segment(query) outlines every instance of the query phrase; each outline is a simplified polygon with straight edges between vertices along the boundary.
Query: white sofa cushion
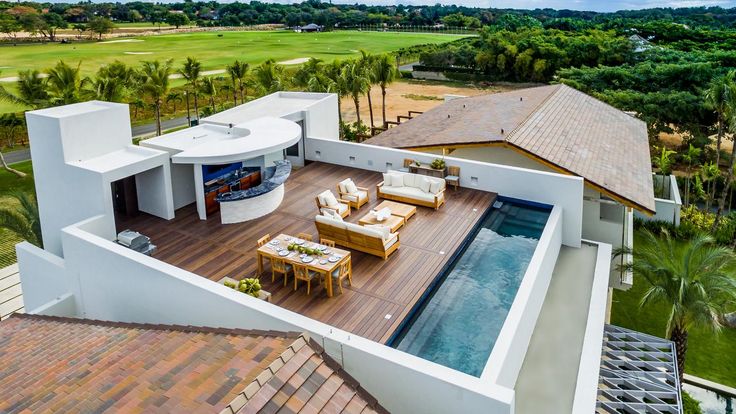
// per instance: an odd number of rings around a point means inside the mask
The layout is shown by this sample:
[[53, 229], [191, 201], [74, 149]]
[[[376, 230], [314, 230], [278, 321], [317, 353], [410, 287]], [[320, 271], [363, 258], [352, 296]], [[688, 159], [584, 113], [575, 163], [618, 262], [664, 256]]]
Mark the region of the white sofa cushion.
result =
[[374, 225], [369, 225], [363, 226], [378, 231], [382, 234], [382, 239], [387, 241], [391, 234], [390, 228], [384, 225], [378, 224], [372, 224]]
[[389, 187], [382, 190], [385, 193], [390, 195], [399, 196], [429, 202], [434, 202], [434, 194], [426, 193], [421, 190], [417, 188], [411, 187], [403, 187], [399, 188], [393, 187]]
[[347, 183], [352, 180], [348, 178], [338, 183], [338, 187], [341, 193], [345, 193], [350, 191], [347, 191]]
[[326, 205], [325, 196], [328, 194], [326, 193], [330, 193], [330, 190], [325, 190], [317, 196], [320, 205]]
[[389, 175], [391, 183], [390, 184], [391, 187], [403, 187], [404, 185], [404, 178], [402, 174], [398, 173], [391, 173]]
[[404, 186], [410, 187], [414, 187], [418, 186], [416, 181], [417, 175], [415, 174], [410, 173], [407, 173], [403, 174], [403, 180]]
[[390, 217], [391, 216], [391, 212], [390, 208], [386, 207], [374, 213], [376, 217], [377, 221], [382, 221]]
[[315, 221], [320, 223], [334, 227], [338, 229], [346, 229], [346, 226], [348, 223], [340, 221], [337, 220], [326, 216], [320, 215], [319, 215], [315, 217]]
[[356, 225], [348, 226], [348, 230], [352, 231], [356, 233], [375, 238], [383, 239], [383, 232], [379, 230], [362, 226]]
[[440, 190], [441, 189], [441, 185], [440, 182], [436, 181], [432, 181], [430, 185], [429, 192], [433, 194], [437, 194]]
[[340, 204], [334, 194], [330, 191], [324, 196], [325, 203], [328, 207], [337, 209], [338, 208]]
[[418, 181], [418, 185], [417, 187], [424, 192], [429, 193], [430, 191], [430, 182], [426, 177], [422, 177], [417, 180]]
[[341, 216], [334, 209], [326, 208], [322, 208], [321, 211], [323, 216], [329, 217], [335, 220], [342, 222], [343, 220]]
[[386, 186], [390, 186], [391, 184], [391, 174], [394, 172], [390, 171], [386, 173], [384, 173], [382, 174], [383, 178], [383, 185]]
[[359, 190], [355, 184], [352, 180], [348, 180], [345, 184], [345, 192], [349, 194], [357, 194]]

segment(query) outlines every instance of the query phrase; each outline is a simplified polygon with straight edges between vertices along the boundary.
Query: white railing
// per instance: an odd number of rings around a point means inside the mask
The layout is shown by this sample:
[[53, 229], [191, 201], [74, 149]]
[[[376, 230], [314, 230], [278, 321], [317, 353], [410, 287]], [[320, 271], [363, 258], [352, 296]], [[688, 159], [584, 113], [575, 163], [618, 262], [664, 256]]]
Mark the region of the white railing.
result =
[[[582, 226], [583, 192], [583, 178], [521, 168], [449, 157], [444, 158], [448, 165], [460, 167], [460, 186], [497, 193], [503, 196], [543, 203], [560, 207], [563, 218], [562, 239], [563, 244], [573, 247], [580, 247]], [[402, 167], [404, 159], [412, 159], [429, 163], [437, 157], [436, 155], [349, 142], [309, 137], [306, 141], [305, 159], [381, 172]]]

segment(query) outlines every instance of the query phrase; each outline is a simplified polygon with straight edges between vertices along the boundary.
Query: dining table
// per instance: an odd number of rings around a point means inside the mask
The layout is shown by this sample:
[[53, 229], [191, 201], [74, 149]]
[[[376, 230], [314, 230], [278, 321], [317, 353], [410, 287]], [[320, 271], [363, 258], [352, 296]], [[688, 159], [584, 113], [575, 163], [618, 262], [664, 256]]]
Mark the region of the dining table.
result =
[[[332, 247], [324, 246], [317, 243], [297, 238], [297, 237], [285, 234], [280, 234], [257, 249], [257, 257], [258, 275], [262, 274], [264, 269], [264, 258], [273, 259], [283, 259], [287, 264], [294, 265], [304, 265], [310, 270], [324, 276], [328, 298], [333, 296], [332, 273], [337, 270], [344, 261], [351, 260], [351, 255], [350, 251]], [[297, 250], [287, 250], [290, 245], [297, 246], [301, 246], [312, 249], [318, 249], [324, 253], [321, 255], [304, 255]], [[352, 266], [350, 268], [352, 272]]]

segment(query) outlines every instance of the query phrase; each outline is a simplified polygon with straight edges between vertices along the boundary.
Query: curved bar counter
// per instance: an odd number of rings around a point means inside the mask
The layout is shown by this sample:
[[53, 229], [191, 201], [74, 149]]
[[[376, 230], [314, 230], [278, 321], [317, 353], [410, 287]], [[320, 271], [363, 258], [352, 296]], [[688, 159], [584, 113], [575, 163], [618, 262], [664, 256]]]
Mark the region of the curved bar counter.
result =
[[291, 164], [288, 160], [274, 161], [275, 166], [265, 168], [261, 185], [244, 190], [222, 193], [215, 198], [220, 203], [221, 221], [224, 224], [238, 223], [255, 219], [268, 214], [276, 210], [282, 202], [284, 194], [284, 184], [291, 172]]

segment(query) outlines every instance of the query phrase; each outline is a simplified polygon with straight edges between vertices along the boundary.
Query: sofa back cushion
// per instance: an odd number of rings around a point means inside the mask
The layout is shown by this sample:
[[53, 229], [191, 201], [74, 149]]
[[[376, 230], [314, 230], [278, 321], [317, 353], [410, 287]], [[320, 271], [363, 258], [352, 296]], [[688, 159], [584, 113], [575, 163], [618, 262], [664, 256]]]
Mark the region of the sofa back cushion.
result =
[[390, 228], [387, 226], [379, 224], [376, 224], [372, 225], [367, 225], [363, 227], [374, 230], [380, 232], [383, 240], [387, 240], [390, 238], [391, 234]]
[[340, 220], [334, 219], [330, 217], [322, 215], [317, 215], [314, 220], [318, 223], [333, 227], [336, 229], [346, 229], [346, 225], [347, 223]]
[[328, 208], [323, 208], [319, 211], [321, 211], [322, 215], [337, 221], [342, 222], [343, 218], [335, 210]]
[[426, 177], [418, 177], [416, 181], [418, 185], [416, 186], [422, 191], [428, 193], [430, 192], [430, 180]]
[[391, 181], [390, 186], [395, 187], [400, 187], [404, 186], [404, 182], [403, 175], [399, 173], [393, 173], [393, 172], [389, 174], [390, 180]]
[[330, 191], [324, 195], [325, 204], [329, 207], [337, 209], [339, 207], [339, 203], [336, 198], [334, 194]]

